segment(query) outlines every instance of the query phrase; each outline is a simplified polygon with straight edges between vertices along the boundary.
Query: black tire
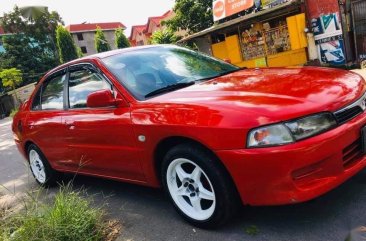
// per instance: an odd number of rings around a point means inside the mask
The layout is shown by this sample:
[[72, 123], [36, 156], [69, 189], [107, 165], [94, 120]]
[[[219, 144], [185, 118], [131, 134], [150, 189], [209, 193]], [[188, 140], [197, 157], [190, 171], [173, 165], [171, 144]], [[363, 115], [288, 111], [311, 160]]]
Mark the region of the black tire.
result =
[[[161, 174], [163, 187], [178, 213], [187, 221], [197, 227], [202, 228], [209, 229], [218, 227], [224, 224], [233, 217], [240, 205], [239, 197], [233, 182], [224, 167], [215, 156], [205, 149], [193, 144], [182, 144], [174, 147], [165, 155], [162, 165], [162, 172]], [[179, 159], [185, 159], [189, 160], [202, 169], [203, 178], [208, 180], [213, 189], [212, 193], [215, 197], [215, 203], [212, 215], [203, 220], [192, 218], [179, 207], [170, 192], [166, 177], [171, 175], [172, 166], [168, 169], [171, 164], [173, 166]], [[185, 189], [183, 182], [179, 186], [180, 178], [177, 173], [175, 180], [170, 179], [172, 183], [177, 182], [177, 187]], [[184, 197], [189, 190], [185, 190], [185, 194], [181, 196], [186, 200], [191, 198], [189, 197]], [[196, 191], [197, 199], [200, 195], [200, 191]], [[188, 202], [194, 210], [194, 206], [191, 201]], [[199, 202], [201, 207], [203, 206], [201, 198]], [[180, 199], [181, 204], [184, 199]]]
[[[53, 169], [50, 165], [44, 154], [42, 152], [36, 145], [32, 144], [28, 146], [27, 152], [28, 160], [30, 168], [30, 170], [36, 181], [39, 185], [43, 187], [48, 187], [53, 186], [57, 183], [58, 179], [59, 181], [60, 173]], [[32, 151], [36, 152], [37, 153], [39, 157], [39, 161], [40, 161], [44, 168], [43, 169], [45, 174], [44, 181], [39, 181], [43, 178], [37, 178], [32, 168], [31, 163], [31, 158], [30, 156]]]

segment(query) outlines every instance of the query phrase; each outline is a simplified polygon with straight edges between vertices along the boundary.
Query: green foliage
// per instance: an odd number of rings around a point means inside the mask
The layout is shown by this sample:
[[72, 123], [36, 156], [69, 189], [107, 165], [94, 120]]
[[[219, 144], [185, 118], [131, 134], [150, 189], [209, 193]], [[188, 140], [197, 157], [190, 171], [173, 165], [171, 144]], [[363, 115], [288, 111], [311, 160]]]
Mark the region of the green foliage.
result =
[[96, 30], [95, 39], [95, 48], [99, 54], [101, 52], [109, 51], [111, 48], [108, 42], [107, 42], [103, 32], [101, 28], [98, 26]]
[[171, 31], [166, 29], [162, 29], [164, 30], [158, 30], [154, 32], [151, 38], [151, 43], [154, 44], [169, 44], [176, 43], [177, 39], [178, 39], [176, 35]]
[[2, 81], [2, 85], [5, 87], [9, 87], [14, 90], [16, 87], [17, 86], [21, 84], [23, 80], [22, 79], [22, 75], [21, 71], [15, 68], [10, 68], [12, 69], [5, 69], [0, 72], [0, 78]]
[[84, 55], [80, 47], [76, 47], [77, 53], [78, 58], [80, 58], [84, 56]]
[[195, 51], [199, 51], [199, 49], [195, 42], [191, 41], [190, 41], [183, 43], [179, 43], [178, 45], [185, 48]]
[[18, 111], [19, 109], [20, 108], [16, 108], [12, 109], [9, 116], [12, 117], [14, 117]]
[[0, 224], [0, 239], [7, 241], [58, 241], [66, 241], [70, 240], [77, 241], [99, 241], [103, 239], [103, 232], [105, 228], [105, 224], [102, 219], [104, 215], [101, 209], [91, 207], [91, 201], [82, 197], [82, 192], [73, 191], [69, 185], [61, 188], [60, 192], [56, 194], [54, 204], [43, 204], [33, 197], [29, 204], [28, 202], [25, 210], [17, 215], [4, 220]]
[[68, 62], [77, 58], [78, 58], [78, 55], [76, 47], [73, 39], [71, 35], [67, 29], [66, 29], [61, 25], [59, 25], [56, 30], [56, 41], [57, 45], [61, 64], [62, 63]]
[[176, 14], [173, 18], [164, 22], [170, 29], [174, 32], [181, 30], [185, 30], [191, 34], [202, 30], [212, 26], [213, 25], [212, 6], [212, 0], [175, 0], [175, 5], [173, 9]]
[[62, 23], [62, 19], [57, 12], [49, 12], [46, 8], [43, 12], [39, 12], [30, 18], [24, 17], [19, 8], [15, 6], [12, 12], [5, 13], [2, 19], [1, 24], [5, 31], [13, 34], [3, 37], [3, 41], [6, 52], [0, 55], [0, 68], [17, 68], [21, 70], [27, 83], [38, 80], [46, 71], [53, 68], [59, 64], [55, 42], [56, 41], [55, 30], [58, 24]]
[[122, 28], [117, 28], [115, 32], [115, 44], [118, 49], [127, 48], [125, 47], [130, 47], [130, 43], [124, 33]]

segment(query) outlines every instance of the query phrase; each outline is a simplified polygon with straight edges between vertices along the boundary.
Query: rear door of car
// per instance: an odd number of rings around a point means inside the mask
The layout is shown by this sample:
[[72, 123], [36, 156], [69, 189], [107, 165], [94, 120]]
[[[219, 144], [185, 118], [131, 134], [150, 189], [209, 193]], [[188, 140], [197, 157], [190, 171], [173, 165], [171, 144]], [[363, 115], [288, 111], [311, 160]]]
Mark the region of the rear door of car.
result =
[[93, 65], [88, 63], [69, 66], [69, 72], [67, 86], [67, 110], [62, 118], [63, 124], [68, 131], [68, 145], [74, 155], [73, 163], [71, 163], [73, 169], [77, 168], [79, 172], [126, 179], [143, 180], [144, 178], [139, 159], [140, 151], [136, 146], [136, 139], [132, 127], [130, 115], [130, 109], [128, 104], [117, 107], [115, 106], [96, 108], [88, 108], [86, 102], [88, 94], [100, 90], [107, 89], [111, 91], [115, 96], [119, 95], [109, 79]]
[[53, 167], [57, 166], [61, 163], [70, 161], [72, 157], [68, 151], [65, 142], [66, 135], [64, 127], [61, 120], [64, 112], [65, 85], [66, 81], [66, 69], [64, 69], [52, 74], [43, 81], [32, 101], [31, 108], [27, 116], [24, 126], [29, 139], [37, 145], [45, 155]]

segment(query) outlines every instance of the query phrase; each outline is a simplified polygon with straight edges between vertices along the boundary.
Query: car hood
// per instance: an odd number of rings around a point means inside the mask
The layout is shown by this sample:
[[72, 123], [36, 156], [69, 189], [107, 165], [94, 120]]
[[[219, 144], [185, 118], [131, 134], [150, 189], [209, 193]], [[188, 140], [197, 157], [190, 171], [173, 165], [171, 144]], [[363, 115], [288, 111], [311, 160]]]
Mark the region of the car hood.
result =
[[242, 121], [251, 121], [253, 125], [266, 124], [300, 117], [302, 116], [325, 111], [335, 111], [347, 105], [356, 99], [360, 97], [365, 90], [364, 80], [358, 75], [349, 71], [315, 67], [305, 67], [301, 68], [276, 68], [254, 69], [241, 70], [234, 73], [223, 76], [182, 89], [150, 99], [148, 103], [155, 103], [174, 104], [176, 108], [181, 105], [198, 106], [233, 114], [238, 112], [242, 115], [254, 117]]

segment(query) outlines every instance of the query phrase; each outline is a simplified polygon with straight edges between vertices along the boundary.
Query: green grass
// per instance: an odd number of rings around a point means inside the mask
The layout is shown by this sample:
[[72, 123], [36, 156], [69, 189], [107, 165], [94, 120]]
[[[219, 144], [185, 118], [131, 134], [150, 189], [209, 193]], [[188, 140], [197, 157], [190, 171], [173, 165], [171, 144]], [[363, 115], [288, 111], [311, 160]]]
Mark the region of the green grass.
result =
[[32, 197], [26, 201], [24, 210], [19, 213], [15, 214], [4, 220], [0, 216], [0, 240], [9, 241], [99, 241], [104, 239], [106, 226], [102, 209], [91, 207], [91, 200], [84, 198], [82, 191], [73, 191], [70, 184], [61, 188], [55, 197], [54, 202], [48, 204], [44, 204], [39, 201], [37, 197]]
[[245, 228], [245, 233], [249, 235], [254, 236], [258, 234], [259, 232], [259, 231], [258, 227], [254, 225], [251, 225]]

